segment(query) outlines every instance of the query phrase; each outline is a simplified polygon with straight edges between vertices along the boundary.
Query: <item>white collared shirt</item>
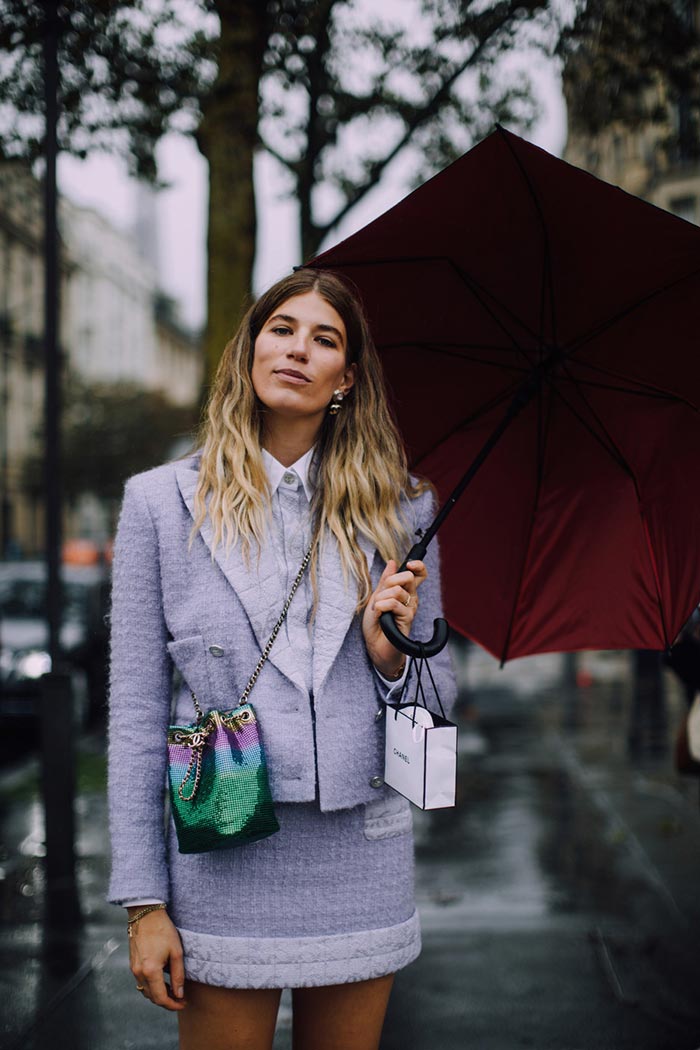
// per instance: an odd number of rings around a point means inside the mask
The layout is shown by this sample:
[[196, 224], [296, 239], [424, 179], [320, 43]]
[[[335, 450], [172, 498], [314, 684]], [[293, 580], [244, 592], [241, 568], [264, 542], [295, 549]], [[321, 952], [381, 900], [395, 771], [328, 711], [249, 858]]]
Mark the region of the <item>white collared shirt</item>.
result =
[[265, 467], [272, 494], [276, 493], [281, 483], [297, 485], [288, 478], [294, 474], [301, 483], [308, 502], [310, 503], [315, 489], [314, 479], [311, 468], [314, 451], [313, 446], [290, 467], [285, 467], [270, 454], [266, 449], [262, 449], [263, 462]]
[[[286, 534], [288, 530], [293, 533], [295, 527], [293, 520], [294, 493], [302, 489], [309, 506], [315, 490], [315, 472], [313, 468], [314, 446], [291, 465], [285, 468], [266, 449], [262, 449], [263, 460], [270, 485], [273, 503], [273, 515], [278, 524], [282, 522], [284, 548], [287, 555], [291, 546], [297, 559], [296, 570], [291, 563], [286, 565], [286, 573], [289, 590], [310, 541], [310, 515], [307, 515], [306, 547], [301, 543], [287, 540]], [[298, 614], [288, 635], [290, 644], [299, 643], [305, 649], [309, 644], [308, 679], [311, 673], [311, 640], [306, 626], [301, 632]], [[375, 672], [388, 690], [387, 699], [399, 693], [407, 673], [407, 662], [403, 673], [398, 680], [388, 680], [374, 667]], [[305, 576], [303, 584], [307, 602], [305, 622], [308, 626], [308, 617], [311, 607], [311, 593], [308, 580]], [[294, 602], [288, 615], [289, 620]], [[295, 529], [300, 528], [298, 521]], [[295, 499], [300, 497], [300, 491]]]
[[[271, 526], [268, 541], [275, 552], [281, 584], [281, 602], [289, 594], [303, 559], [311, 543], [312, 529], [311, 504], [313, 489], [310, 469], [314, 451], [312, 447], [293, 464], [286, 468], [263, 448], [263, 460], [271, 490]], [[312, 688], [313, 654], [313, 625], [311, 619], [313, 604], [313, 591], [309, 574], [305, 573], [283, 625], [282, 630], [294, 654], [295, 662], [309, 692]]]

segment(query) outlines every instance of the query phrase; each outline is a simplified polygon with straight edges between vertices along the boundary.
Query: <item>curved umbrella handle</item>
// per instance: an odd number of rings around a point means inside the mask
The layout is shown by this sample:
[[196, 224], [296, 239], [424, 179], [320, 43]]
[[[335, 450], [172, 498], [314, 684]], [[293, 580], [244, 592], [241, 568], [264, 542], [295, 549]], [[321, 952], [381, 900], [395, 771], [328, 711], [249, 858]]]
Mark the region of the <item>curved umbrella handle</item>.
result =
[[437, 654], [446, 646], [449, 636], [449, 626], [446, 620], [442, 618], [435, 618], [433, 636], [428, 640], [423, 642], [410, 639], [403, 634], [397, 626], [392, 613], [386, 612], [380, 615], [380, 625], [385, 635], [398, 650], [415, 659], [422, 658], [429, 658]]
[[[449, 626], [446, 620], [442, 618], [435, 618], [433, 626], [433, 635], [429, 640], [423, 641], [412, 640], [404, 635], [397, 626], [393, 614], [389, 612], [381, 613], [379, 620], [383, 632], [388, 639], [398, 650], [415, 659], [422, 658], [429, 658], [438, 654], [447, 644], [449, 637]], [[416, 544], [412, 547], [398, 571], [404, 571], [409, 561], [424, 559], [428, 543], [424, 541]]]

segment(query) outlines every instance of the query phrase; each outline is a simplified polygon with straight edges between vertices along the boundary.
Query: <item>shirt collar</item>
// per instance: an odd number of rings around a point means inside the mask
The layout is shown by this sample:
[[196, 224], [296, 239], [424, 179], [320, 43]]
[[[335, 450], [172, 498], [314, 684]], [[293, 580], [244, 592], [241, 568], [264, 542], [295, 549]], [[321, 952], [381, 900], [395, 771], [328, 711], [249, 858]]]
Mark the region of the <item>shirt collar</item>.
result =
[[310, 503], [315, 489], [314, 471], [311, 469], [314, 451], [314, 446], [294, 463], [288, 467], [282, 466], [266, 449], [262, 449], [263, 462], [265, 467], [272, 494], [276, 492], [285, 474], [294, 472], [299, 477], [307, 499]]

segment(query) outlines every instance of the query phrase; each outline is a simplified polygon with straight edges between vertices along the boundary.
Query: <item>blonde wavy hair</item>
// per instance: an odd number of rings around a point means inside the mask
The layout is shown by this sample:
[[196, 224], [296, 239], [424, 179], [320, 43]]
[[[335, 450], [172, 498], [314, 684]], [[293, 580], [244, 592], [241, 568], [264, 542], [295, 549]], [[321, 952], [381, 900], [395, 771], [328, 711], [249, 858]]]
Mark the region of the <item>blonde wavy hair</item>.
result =
[[255, 545], [262, 547], [270, 505], [270, 491], [261, 451], [266, 407], [256, 396], [251, 377], [255, 342], [265, 323], [287, 299], [314, 291], [333, 307], [344, 322], [347, 335], [346, 365], [355, 364], [355, 381], [336, 416], [325, 416], [316, 443], [316, 486], [312, 505], [314, 549], [311, 568], [315, 596], [319, 543], [329, 532], [337, 541], [346, 582], [353, 577], [358, 585], [358, 610], [365, 604], [372, 590], [366, 559], [357, 541], [359, 533], [368, 538], [385, 560], [400, 558], [411, 544], [400, 504], [402, 494], [413, 499], [426, 488], [426, 483], [411, 480], [400, 435], [389, 409], [381, 366], [359, 300], [338, 277], [327, 271], [300, 269], [276, 283], [247, 311], [233, 339], [226, 346], [215, 376], [200, 434], [201, 461], [195, 499], [195, 522], [192, 539], [208, 514], [214, 530], [213, 549], [223, 542], [227, 551], [239, 541], [247, 562]]

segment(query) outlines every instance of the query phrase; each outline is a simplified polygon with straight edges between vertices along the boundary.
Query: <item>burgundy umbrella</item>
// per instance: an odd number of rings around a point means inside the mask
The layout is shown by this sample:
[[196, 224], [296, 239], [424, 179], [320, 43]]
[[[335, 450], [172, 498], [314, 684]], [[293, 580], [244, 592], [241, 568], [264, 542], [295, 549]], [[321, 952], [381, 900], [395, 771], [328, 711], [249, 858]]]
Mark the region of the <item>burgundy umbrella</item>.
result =
[[440, 529], [447, 613], [452, 624], [503, 660], [538, 652], [600, 648], [667, 648], [700, 597], [700, 230], [569, 165], [501, 128], [370, 225], [309, 263], [348, 278], [361, 294], [384, 366], [412, 468], [431, 479], [445, 505], [466, 471], [468, 488]]

